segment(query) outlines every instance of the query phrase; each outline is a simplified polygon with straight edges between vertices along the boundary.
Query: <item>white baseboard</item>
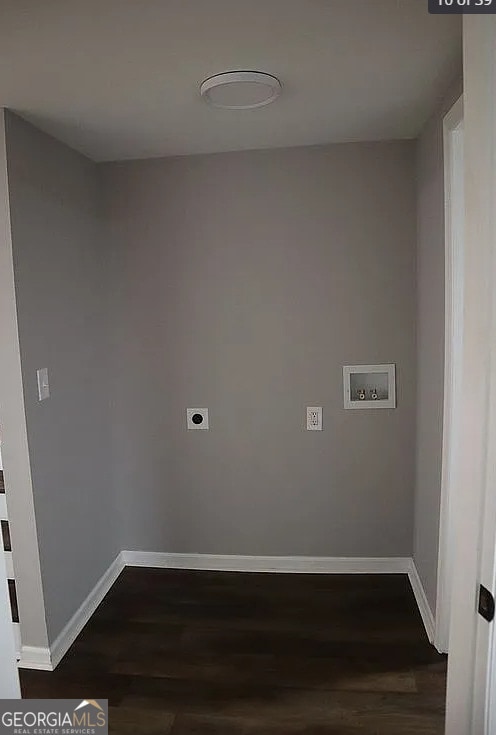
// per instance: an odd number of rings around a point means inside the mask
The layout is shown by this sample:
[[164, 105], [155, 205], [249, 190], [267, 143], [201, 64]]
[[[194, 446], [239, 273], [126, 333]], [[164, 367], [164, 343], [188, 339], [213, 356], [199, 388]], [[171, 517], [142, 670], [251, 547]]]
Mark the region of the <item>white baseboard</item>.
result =
[[117, 579], [124, 567], [121, 552], [102, 576], [53, 643], [49, 648], [40, 648], [21, 645], [20, 658], [17, 665], [21, 668], [25, 668], [49, 671], [53, 671], [56, 667], [82, 630]]
[[97, 583], [50, 647], [50, 655], [52, 670], [56, 667], [82, 630], [117, 579], [125, 566], [120, 552], [114, 561]]
[[190, 554], [133, 551], [122, 551], [103, 575], [49, 649], [22, 646], [19, 667], [51, 671], [56, 667], [82, 630], [117, 579], [125, 566], [213, 571], [262, 572], [317, 574], [407, 574], [409, 578], [430, 642], [434, 637], [434, 618], [413, 560], [408, 557], [317, 557], [295, 556], [256, 556], [234, 555]]
[[17, 667], [22, 668], [49, 671], [53, 670], [49, 648], [25, 646], [21, 646], [20, 657]]
[[426, 632], [430, 643], [433, 643], [435, 631], [435, 619], [431, 609], [422, 583], [415, 564], [414, 560], [410, 558], [410, 566], [408, 573], [409, 579]]
[[402, 557], [376, 558], [283, 556], [254, 556], [232, 555], [191, 554], [131, 551], [122, 551], [122, 558], [125, 565], [142, 567], [197, 570], [253, 572], [301, 573], [310, 574], [408, 574], [412, 559]]

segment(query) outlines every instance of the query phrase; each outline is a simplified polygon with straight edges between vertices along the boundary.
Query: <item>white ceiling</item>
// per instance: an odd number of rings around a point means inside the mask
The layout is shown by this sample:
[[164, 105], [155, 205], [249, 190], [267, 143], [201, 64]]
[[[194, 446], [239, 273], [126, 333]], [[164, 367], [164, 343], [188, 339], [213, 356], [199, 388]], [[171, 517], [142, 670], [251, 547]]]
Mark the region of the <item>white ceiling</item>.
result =
[[[458, 16], [429, 16], [426, 0], [0, 0], [0, 105], [10, 107], [46, 131], [97, 161], [333, 142], [415, 137], [446, 86], [461, 72], [461, 26]], [[210, 109], [199, 96], [198, 86], [205, 77], [223, 71], [243, 68], [266, 71], [280, 78], [285, 89], [274, 105], [249, 111]]]

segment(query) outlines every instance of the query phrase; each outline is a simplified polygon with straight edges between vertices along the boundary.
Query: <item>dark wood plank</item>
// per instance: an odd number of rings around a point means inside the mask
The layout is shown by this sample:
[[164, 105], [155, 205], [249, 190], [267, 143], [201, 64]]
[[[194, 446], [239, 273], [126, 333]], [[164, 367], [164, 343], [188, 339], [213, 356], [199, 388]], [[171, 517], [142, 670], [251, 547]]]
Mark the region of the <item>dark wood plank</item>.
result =
[[0, 522], [3, 550], [10, 552], [12, 551], [11, 539], [10, 534], [10, 529], [8, 521], [2, 519]]
[[411, 735], [439, 735], [443, 732], [446, 673], [446, 660], [429, 645], [406, 575], [277, 575], [126, 569], [55, 672], [20, 671], [24, 697], [108, 697], [111, 705], [111, 732], [174, 735]]
[[15, 581], [9, 578], [8, 583], [8, 587], [10, 602], [11, 610], [12, 622], [19, 623], [19, 615], [17, 597]]

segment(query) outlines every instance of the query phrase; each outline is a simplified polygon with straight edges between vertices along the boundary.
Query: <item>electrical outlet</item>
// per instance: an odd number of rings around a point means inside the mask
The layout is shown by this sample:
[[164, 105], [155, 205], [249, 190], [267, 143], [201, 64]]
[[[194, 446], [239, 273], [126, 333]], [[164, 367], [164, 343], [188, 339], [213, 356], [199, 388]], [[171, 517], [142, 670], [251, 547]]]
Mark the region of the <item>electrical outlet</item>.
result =
[[312, 431], [322, 431], [322, 407], [307, 407], [307, 430]]
[[200, 429], [201, 430], [209, 430], [209, 419], [208, 408], [186, 408], [187, 422], [187, 429], [190, 430]]
[[50, 396], [50, 391], [48, 375], [48, 368], [37, 369], [37, 375], [38, 397], [39, 401], [47, 400]]

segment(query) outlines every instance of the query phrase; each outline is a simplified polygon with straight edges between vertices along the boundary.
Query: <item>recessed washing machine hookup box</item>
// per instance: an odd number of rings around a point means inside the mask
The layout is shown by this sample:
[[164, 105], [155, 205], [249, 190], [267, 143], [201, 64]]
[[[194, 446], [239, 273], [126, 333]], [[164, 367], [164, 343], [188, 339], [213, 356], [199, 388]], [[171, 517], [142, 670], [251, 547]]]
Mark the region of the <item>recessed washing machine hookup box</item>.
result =
[[382, 364], [380, 365], [360, 365], [344, 366], [343, 371], [344, 409], [396, 409], [396, 389], [395, 364]]

